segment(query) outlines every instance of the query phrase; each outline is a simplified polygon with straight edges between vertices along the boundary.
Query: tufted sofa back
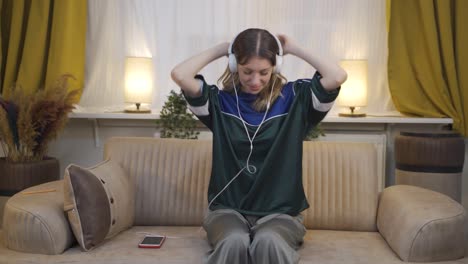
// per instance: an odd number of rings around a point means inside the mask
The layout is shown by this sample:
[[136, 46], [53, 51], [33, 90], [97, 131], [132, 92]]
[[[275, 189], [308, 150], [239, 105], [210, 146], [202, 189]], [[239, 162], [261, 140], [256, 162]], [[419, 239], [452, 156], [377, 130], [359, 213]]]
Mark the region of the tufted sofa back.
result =
[[[207, 191], [211, 169], [212, 142], [205, 140], [193, 140], [121, 137], [108, 139], [105, 146], [104, 159], [110, 158], [119, 162], [129, 176], [131, 181], [135, 186], [135, 225], [201, 225], [207, 205]], [[381, 171], [378, 164], [378, 150], [373, 143], [355, 143], [308, 141], [304, 143], [303, 168], [303, 178], [304, 188], [311, 207], [303, 212], [305, 226], [310, 229], [352, 230], [353, 231], [376, 231], [376, 220], [378, 197], [383, 188]]]

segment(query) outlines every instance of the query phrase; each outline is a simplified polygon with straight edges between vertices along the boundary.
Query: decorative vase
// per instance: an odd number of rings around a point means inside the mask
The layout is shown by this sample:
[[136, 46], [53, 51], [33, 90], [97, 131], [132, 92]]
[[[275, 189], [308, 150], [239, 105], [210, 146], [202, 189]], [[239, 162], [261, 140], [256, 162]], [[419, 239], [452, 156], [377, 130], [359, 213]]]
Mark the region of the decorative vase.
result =
[[56, 158], [47, 157], [40, 161], [12, 163], [8, 161], [4, 158], [0, 158], [0, 196], [11, 196], [20, 191], [26, 188], [43, 183], [51, 181], [58, 180], [60, 176], [59, 173], [60, 169], [59, 162]]

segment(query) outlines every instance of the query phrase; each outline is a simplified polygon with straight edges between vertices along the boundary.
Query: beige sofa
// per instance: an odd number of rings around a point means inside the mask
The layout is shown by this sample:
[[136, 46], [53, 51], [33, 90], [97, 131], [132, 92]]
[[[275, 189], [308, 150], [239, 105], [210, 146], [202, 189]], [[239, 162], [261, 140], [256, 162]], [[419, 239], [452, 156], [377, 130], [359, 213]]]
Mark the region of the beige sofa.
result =
[[[0, 263], [201, 263], [203, 256], [210, 248], [200, 227], [207, 204], [206, 193], [211, 167], [211, 141], [143, 138], [111, 138], [105, 145], [104, 157], [120, 164], [135, 189], [135, 194], [128, 198], [134, 202], [134, 218], [132, 227], [109, 238], [92, 250], [85, 252], [77, 245], [64, 210], [63, 180], [32, 187], [10, 198], [5, 206], [3, 228], [0, 234], [3, 243], [0, 247]], [[417, 187], [401, 185], [383, 189], [382, 178], [376, 145], [369, 143], [321, 142], [304, 142], [304, 156], [303, 161], [304, 187], [311, 207], [303, 213], [307, 232], [304, 245], [300, 250], [301, 263], [401, 263], [405, 261], [451, 263], [468, 263], [468, 258], [463, 258], [465, 245], [463, 230], [466, 220], [466, 213], [463, 207], [445, 195]], [[161, 249], [141, 249], [136, 246], [145, 233], [166, 234], [168, 238]], [[23, 194], [29, 191], [48, 190], [54, 191]]]

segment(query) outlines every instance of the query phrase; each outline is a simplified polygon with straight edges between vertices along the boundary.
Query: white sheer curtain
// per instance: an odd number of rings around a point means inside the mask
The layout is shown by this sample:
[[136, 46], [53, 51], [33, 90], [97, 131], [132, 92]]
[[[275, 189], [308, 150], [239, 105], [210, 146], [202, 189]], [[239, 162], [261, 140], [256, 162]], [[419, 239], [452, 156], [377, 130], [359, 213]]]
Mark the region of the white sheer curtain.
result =
[[[387, 43], [385, 0], [253, 0], [105, 0], [88, 0], [88, 26], [85, 88], [80, 105], [89, 109], [114, 110], [122, 109], [124, 105], [124, 62], [126, 56], [152, 56], [154, 61], [154, 70], [155, 84], [152, 108], [156, 110], [160, 109], [171, 89], [180, 90], [170, 79], [170, 71], [178, 63], [192, 55], [223, 41], [229, 41], [239, 32], [250, 27], [265, 28], [274, 33], [286, 33], [312, 52], [319, 53], [336, 61], [343, 59], [368, 59], [369, 69], [369, 101], [366, 112], [382, 112], [394, 110], [388, 90], [386, 69]], [[308, 64], [292, 56], [284, 56], [283, 74], [290, 80], [312, 76], [315, 70]], [[209, 83], [215, 83], [226, 67], [227, 59], [221, 59], [205, 67], [202, 72]], [[336, 105], [332, 112], [338, 110]]]

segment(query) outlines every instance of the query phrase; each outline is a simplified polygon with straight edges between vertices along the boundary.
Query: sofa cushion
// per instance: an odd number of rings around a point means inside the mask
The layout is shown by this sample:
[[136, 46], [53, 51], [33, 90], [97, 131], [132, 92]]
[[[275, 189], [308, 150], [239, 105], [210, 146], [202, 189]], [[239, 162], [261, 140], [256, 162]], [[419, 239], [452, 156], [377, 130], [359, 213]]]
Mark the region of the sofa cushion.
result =
[[212, 142], [208, 140], [168, 139], [136, 137], [110, 138], [105, 144], [104, 153], [105, 158], [110, 158], [122, 165], [125, 170], [132, 173], [130, 178], [138, 190], [135, 196], [135, 218], [134, 225], [154, 225], [169, 226], [173, 225], [184, 226], [201, 226], [207, 207], [207, 192], [211, 169]]
[[72, 164], [66, 168], [64, 180], [64, 209], [67, 213], [68, 218], [74, 234], [78, 242], [83, 249], [87, 251], [95, 247], [105, 240], [132, 226], [134, 218], [134, 192], [133, 187], [129, 182], [125, 172], [118, 163], [108, 160], [90, 169], [86, 169], [76, 165]]
[[60, 254], [70, 247], [74, 241], [73, 235], [63, 210], [63, 180], [37, 185], [26, 189], [9, 198], [4, 208], [3, 223], [2, 227], [3, 231], [3, 241], [5, 246], [13, 250], [30, 253], [36, 253], [51, 255]]
[[[211, 173], [212, 161], [212, 141], [206, 140], [169, 139], [135, 137], [116, 137], [105, 141], [104, 156], [120, 163], [125, 170], [132, 172], [132, 180], [139, 191], [135, 196], [135, 225], [184, 225], [197, 226], [201, 225], [207, 206], [207, 191]], [[376, 231], [376, 218], [379, 193], [383, 190], [384, 182], [383, 146], [379, 143], [355, 142], [317, 142], [305, 141], [304, 145], [303, 168], [303, 187], [311, 208], [303, 212], [305, 226], [310, 229], [320, 229]]]
[[424, 262], [453, 260], [464, 257], [465, 243], [465, 238], [464, 234], [466, 219], [466, 210], [460, 204], [443, 194], [430, 190], [414, 186], [400, 185], [396, 185], [387, 188], [383, 191], [380, 199], [377, 222], [378, 228], [381, 234], [398, 256], [404, 261]]
[[[29, 263], [40, 264], [63, 263], [135, 264], [202, 264], [206, 253], [210, 251], [210, 247], [206, 239], [204, 231], [199, 232], [199, 227], [173, 226], [135, 226], [130, 229], [124, 231], [93, 251], [83, 252], [76, 246], [68, 250], [63, 254], [51, 256], [27, 254], [17, 252], [0, 247], [0, 264], [3, 257], [10, 263]], [[405, 264], [392, 251], [378, 232], [331, 231], [327, 230], [308, 230], [302, 247], [299, 251], [301, 258], [299, 263], [306, 264]], [[138, 244], [146, 234], [163, 234], [168, 236], [161, 249], [146, 249], [138, 248]], [[454, 261], [432, 264], [457, 264], [468, 263], [468, 258], [458, 261]]]
[[303, 144], [303, 184], [310, 208], [304, 211], [304, 225], [310, 229], [342, 230], [355, 231], [377, 231], [376, 220], [379, 193], [383, 190], [383, 175], [382, 152], [378, 144], [362, 142], [332, 142], [310, 141]]

